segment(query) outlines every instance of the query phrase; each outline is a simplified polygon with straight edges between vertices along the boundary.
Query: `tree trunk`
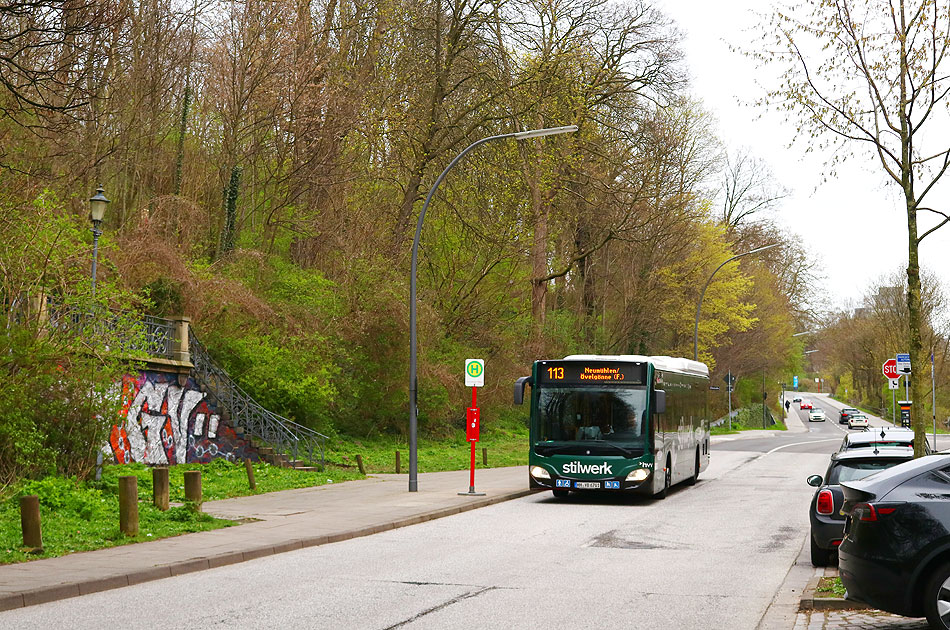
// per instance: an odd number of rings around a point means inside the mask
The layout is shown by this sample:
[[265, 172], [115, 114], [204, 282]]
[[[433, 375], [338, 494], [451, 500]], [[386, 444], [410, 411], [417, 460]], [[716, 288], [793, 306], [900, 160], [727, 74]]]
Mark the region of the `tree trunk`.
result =
[[908, 235], [907, 299], [908, 315], [908, 332], [909, 352], [914, 373], [911, 379], [910, 392], [913, 403], [911, 412], [912, 424], [915, 433], [914, 448], [916, 458], [925, 455], [927, 425], [924, 413], [922, 379], [925, 362], [922, 355], [921, 326], [921, 289], [918, 253], [916, 210], [914, 206], [912, 197], [907, 197]]

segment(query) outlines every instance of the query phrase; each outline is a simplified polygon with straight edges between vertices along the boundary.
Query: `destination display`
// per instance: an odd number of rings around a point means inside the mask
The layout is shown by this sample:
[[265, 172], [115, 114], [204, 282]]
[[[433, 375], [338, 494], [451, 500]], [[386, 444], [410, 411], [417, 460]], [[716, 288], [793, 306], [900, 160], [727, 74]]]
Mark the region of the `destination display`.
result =
[[563, 384], [567, 385], [588, 384], [605, 384], [642, 385], [646, 384], [646, 363], [637, 363], [570, 361], [543, 361], [538, 364], [538, 379], [540, 385], [546, 385]]

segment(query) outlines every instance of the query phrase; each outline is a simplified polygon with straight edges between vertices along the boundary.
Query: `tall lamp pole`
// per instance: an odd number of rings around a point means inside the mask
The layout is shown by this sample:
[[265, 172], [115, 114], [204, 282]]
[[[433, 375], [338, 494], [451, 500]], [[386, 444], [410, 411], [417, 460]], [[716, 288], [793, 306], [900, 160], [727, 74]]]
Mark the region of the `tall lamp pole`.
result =
[[104, 217], [107, 204], [111, 201], [104, 196], [104, 189], [99, 185], [95, 195], [89, 199], [89, 217], [92, 224], [91, 231], [93, 235], [93, 253], [91, 273], [92, 279], [92, 295], [95, 296], [96, 292], [96, 281], [98, 240], [102, 233], [100, 227]]
[[779, 246], [782, 243], [775, 243], [735, 255], [725, 261], [718, 266], [714, 272], [710, 275], [703, 288], [697, 305], [694, 329], [694, 360], [698, 361], [698, 327], [701, 311], [701, 307], [705, 292], [716, 274], [723, 266], [741, 257], [757, 253]]
[[409, 447], [410, 454], [409, 465], [409, 492], [418, 492], [417, 443], [417, 346], [416, 323], [416, 286], [418, 250], [424, 220], [427, 209], [437, 189], [448, 173], [465, 155], [478, 146], [489, 142], [512, 138], [518, 140], [523, 140], [551, 135], [576, 132], [579, 127], [573, 125], [560, 127], [532, 130], [486, 137], [471, 144], [453, 159], [438, 177], [427, 195], [419, 215], [412, 248], [410, 287], [410, 346], [409, 425], [410, 440]]

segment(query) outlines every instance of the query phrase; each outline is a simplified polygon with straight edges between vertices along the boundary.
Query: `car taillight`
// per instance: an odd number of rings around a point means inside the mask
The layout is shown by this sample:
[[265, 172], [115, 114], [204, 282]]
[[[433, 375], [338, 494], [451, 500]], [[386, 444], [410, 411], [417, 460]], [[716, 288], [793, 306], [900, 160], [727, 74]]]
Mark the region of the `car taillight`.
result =
[[834, 500], [832, 492], [830, 490], [824, 489], [819, 492], [816, 502], [816, 512], [823, 515], [829, 515], [833, 513], [834, 509]]
[[876, 506], [870, 503], [862, 503], [855, 506], [853, 514], [859, 515], [859, 519], [864, 522], [877, 522], [879, 516], [885, 516], [893, 514], [897, 508], [892, 506]]

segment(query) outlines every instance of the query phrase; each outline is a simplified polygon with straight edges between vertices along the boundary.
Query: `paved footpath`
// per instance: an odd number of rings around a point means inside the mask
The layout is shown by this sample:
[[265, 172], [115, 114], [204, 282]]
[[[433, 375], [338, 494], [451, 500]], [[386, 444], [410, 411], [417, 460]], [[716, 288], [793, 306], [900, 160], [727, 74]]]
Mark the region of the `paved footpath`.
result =
[[23, 563], [0, 566], [0, 611], [8, 610], [230, 564], [287, 551], [345, 540], [436, 519], [530, 494], [526, 466], [484, 469], [476, 471], [476, 490], [486, 496], [458, 496], [469, 489], [469, 470], [419, 474], [418, 492], [408, 493], [408, 475], [376, 475], [367, 479], [303, 489], [297, 489], [205, 503], [202, 511], [224, 518], [245, 522], [239, 526]]

